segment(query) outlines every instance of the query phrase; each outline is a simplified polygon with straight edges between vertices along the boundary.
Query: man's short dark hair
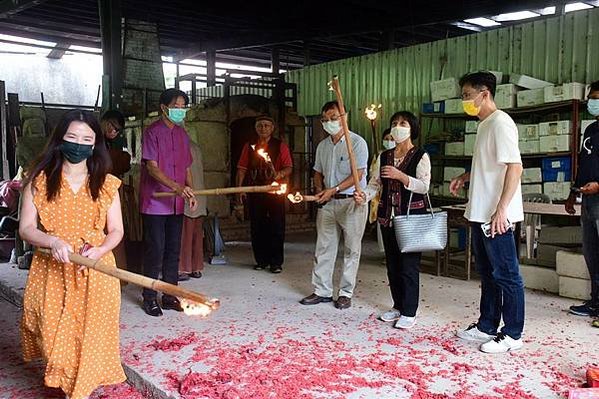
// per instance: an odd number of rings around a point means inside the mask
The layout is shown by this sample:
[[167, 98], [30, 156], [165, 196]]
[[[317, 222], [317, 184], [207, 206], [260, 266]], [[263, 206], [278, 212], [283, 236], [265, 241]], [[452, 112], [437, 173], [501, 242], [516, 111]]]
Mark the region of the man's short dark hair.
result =
[[593, 92], [599, 91], [599, 81], [596, 81], [592, 83], [591, 82], [590, 86], [589, 95], [592, 91]]
[[486, 71], [481, 71], [477, 72], [469, 73], [461, 77], [459, 81], [460, 88], [467, 84], [471, 85], [474, 89], [480, 90], [487, 89], [491, 94], [494, 98], [495, 94], [497, 82], [496, 75]]
[[159, 104], [168, 106], [175, 100], [179, 97], [183, 97], [185, 102], [185, 106], [189, 104], [189, 99], [188, 95], [184, 92], [178, 89], [174, 88], [170, 88], [162, 92], [159, 99]]
[[332, 109], [335, 109], [339, 110], [339, 105], [337, 101], [335, 99], [334, 101], [330, 101], [324, 104], [321, 110], [321, 113], [324, 113]]
[[410, 139], [415, 140], [419, 137], [420, 131], [420, 127], [418, 118], [412, 113], [408, 111], [400, 111], [393, 114], [390, 119], [390, 125], [397, 119], [401, 118], [407, 121], [410, 126]]

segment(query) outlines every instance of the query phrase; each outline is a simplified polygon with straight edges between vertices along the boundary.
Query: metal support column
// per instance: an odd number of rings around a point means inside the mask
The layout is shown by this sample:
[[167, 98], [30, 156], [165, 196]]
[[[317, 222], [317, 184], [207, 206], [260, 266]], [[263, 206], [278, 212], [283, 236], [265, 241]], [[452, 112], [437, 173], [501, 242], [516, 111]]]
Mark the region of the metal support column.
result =
[[122, 100], [123, 74], [122, 25], [122, 5], [121, 0], [98, 0], [99, 14], [100, 20], [103, 63], [103, 99], [102, 106], [103, 110], [112, 109], [120, 109]]
[[207, 70], [207, 87], [211, 87], [216, 85], [216, 50], [209, 50], [206, 52]]

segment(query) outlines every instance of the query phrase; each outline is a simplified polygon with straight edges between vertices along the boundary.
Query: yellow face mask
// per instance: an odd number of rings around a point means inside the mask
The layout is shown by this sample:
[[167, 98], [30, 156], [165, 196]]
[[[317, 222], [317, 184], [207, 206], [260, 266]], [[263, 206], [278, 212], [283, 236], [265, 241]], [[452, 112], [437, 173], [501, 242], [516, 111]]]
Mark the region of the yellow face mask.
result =
[[482, 93], [479, 94], [479, 95], [474, 98], [476, 99], [468, 100], [463, 100], [462, 103], [464, 111], [467, 115], [472, 116], [478, 116], [478, 113], [479, 115], [481, 109], [481, 105], [476, 106], [475, 102], [476, 100]]

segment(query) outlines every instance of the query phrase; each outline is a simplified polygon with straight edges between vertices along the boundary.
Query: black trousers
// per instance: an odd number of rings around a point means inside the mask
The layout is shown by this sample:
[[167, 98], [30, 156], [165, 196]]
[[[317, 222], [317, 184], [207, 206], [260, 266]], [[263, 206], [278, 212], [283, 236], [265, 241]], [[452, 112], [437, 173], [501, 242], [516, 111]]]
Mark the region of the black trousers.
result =
[[[144, 245], [143, 267], [144, 275], [157, 280], [162, 273], [162, 280], [168, 283], [178, 285], [178, 270], [180, 251], [183, 220], [183, 215], [154, 215], [142, 214], [143, 223]], [[143, 293], [143, 297], [145, 301], [155, 300], [157, 296], [157, 292], [150, 289], [144, 288]], [[169, 297], [166, 294], [162, 297]]]
[[256, 193], [254, 194], [248, 194], [248, 204], [251, 226], [251, 237], [253, 253], [257, 264], [264, 266], [282, 266], [284, 259], [285, 219], [285, 197], [266, 193]]
[[381, 230], [385, 252], [387, 272], [392, 298], [394, 303], [393, 308], [399, 310], [403, 316], [414, 317], [417, 311], [419, 299], [419, 272], [422, 253], [401, 253], [396, 240], [396, 236], [393, 228], [381, 226]]

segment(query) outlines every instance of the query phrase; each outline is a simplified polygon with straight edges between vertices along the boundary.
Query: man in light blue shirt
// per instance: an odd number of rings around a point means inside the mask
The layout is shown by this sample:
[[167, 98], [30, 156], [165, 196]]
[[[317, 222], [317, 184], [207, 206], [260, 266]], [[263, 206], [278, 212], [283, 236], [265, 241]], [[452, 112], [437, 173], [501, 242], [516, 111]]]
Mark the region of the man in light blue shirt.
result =
[[[334, 305], [340, 309], [350, 308], [360, 259], [361, 244], [367, 217], [367, 205], [358, 205], [353, 201], [354, 185], [346, 140], [340, 121], [347, 115], [341, 115], [336, 100], [325, 104], [322, 109], [322, 124], [324, 129], [330, 136], [319, 143], [316, 152], [314, 182], [318, 198], [317, 203], [323, 205], [317, 212], [317, 239], [312, 279], [314, 293], [302, 299], [300, 303], [306, 305], [312, 305], [333, 300], [333, 275], [341, 231], [344, 239], [344, 259], [338, 297]], [[368, 149], [365, 140], [357, 134], [349, 132], [362, 189], [366, 186], [366, 173], [368, 157]]]

